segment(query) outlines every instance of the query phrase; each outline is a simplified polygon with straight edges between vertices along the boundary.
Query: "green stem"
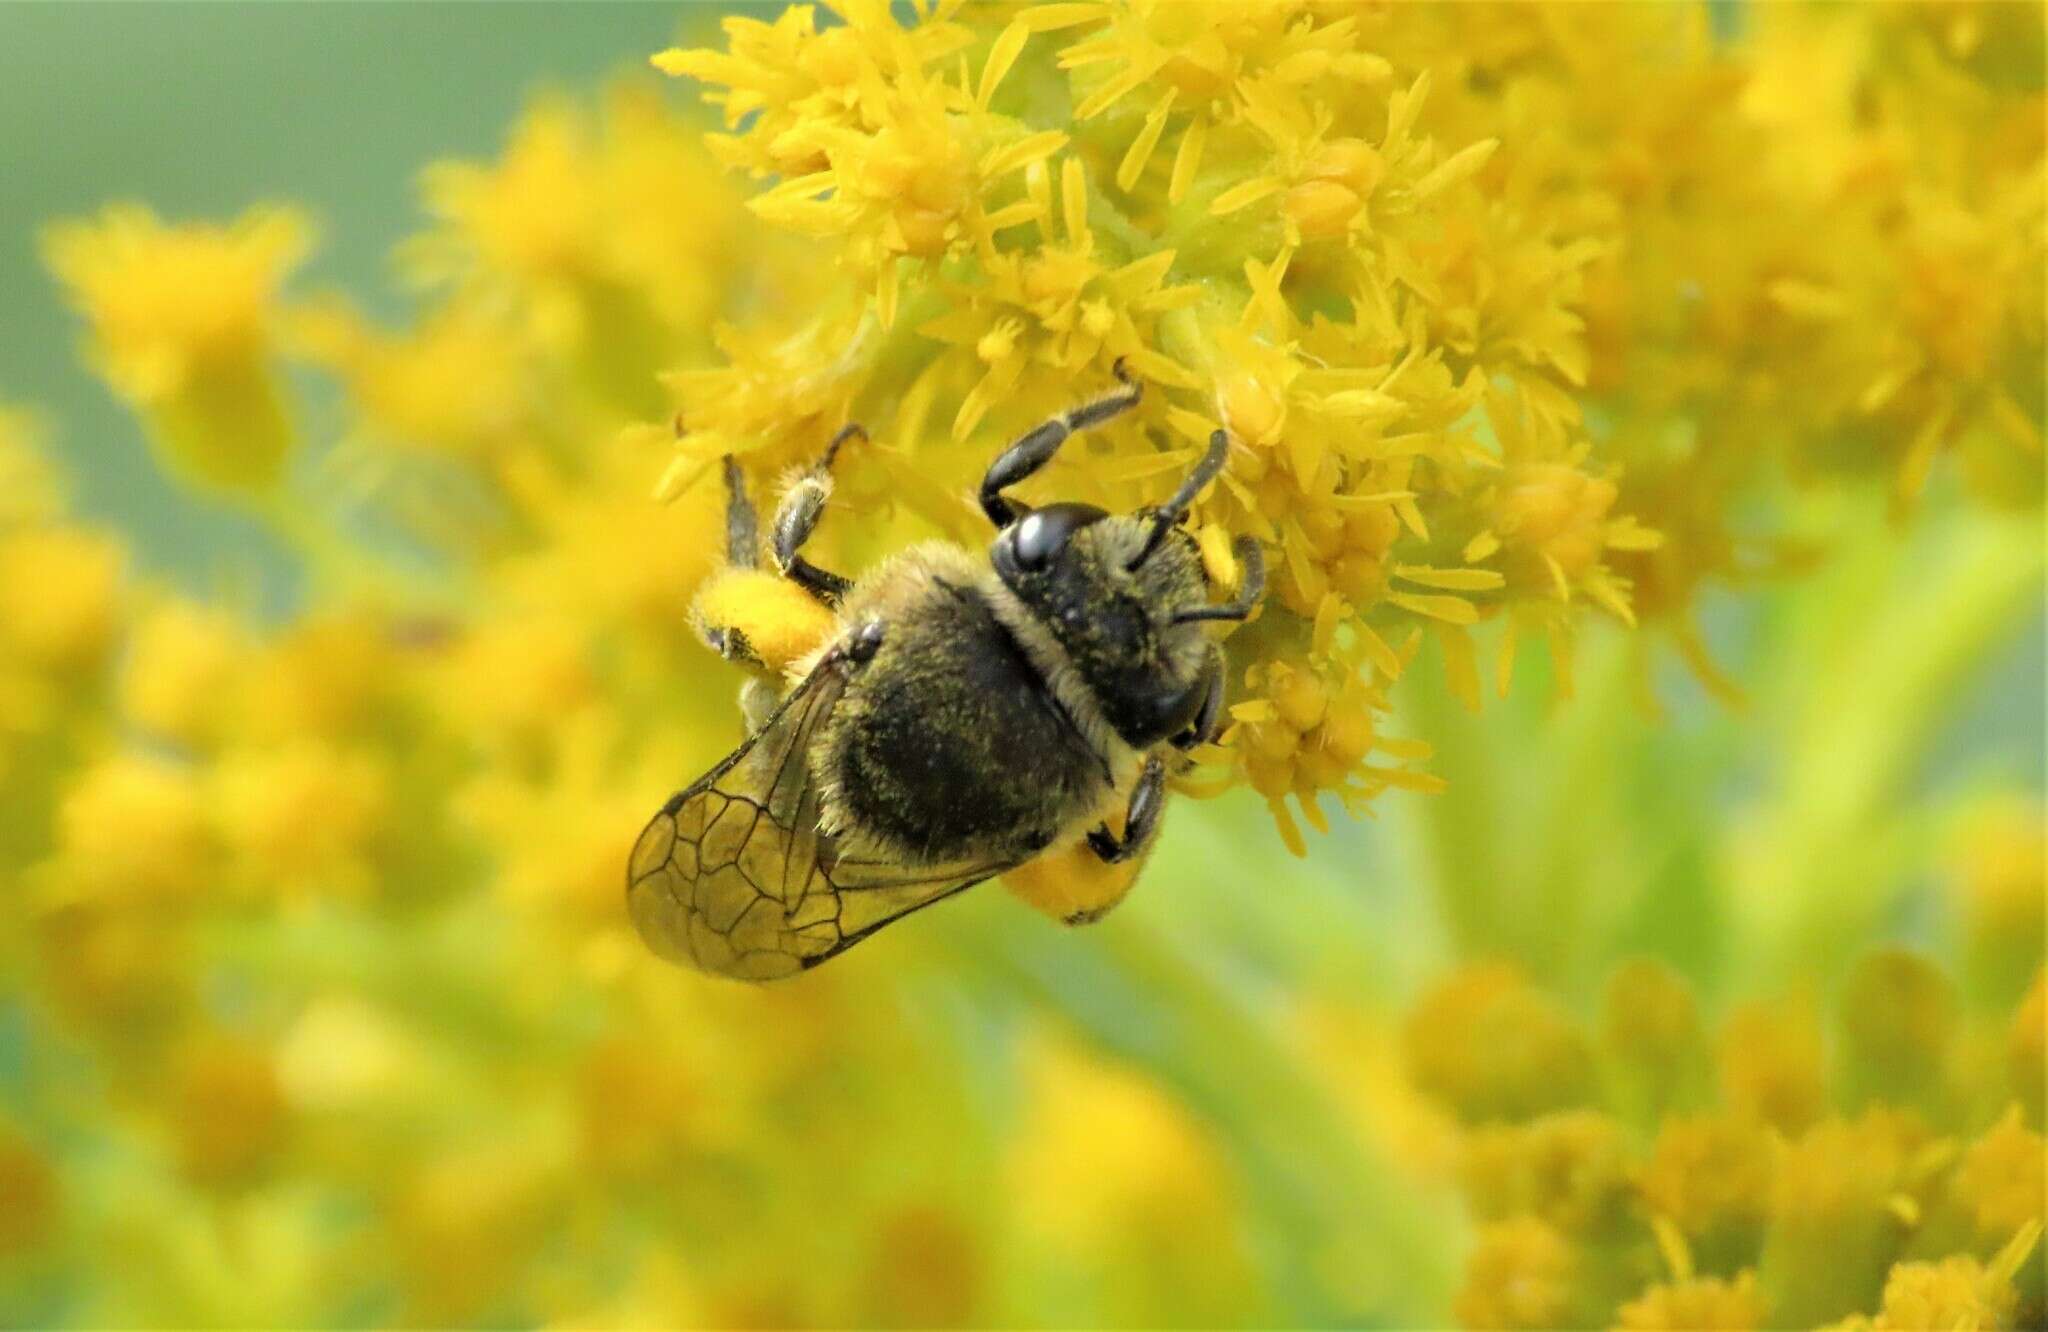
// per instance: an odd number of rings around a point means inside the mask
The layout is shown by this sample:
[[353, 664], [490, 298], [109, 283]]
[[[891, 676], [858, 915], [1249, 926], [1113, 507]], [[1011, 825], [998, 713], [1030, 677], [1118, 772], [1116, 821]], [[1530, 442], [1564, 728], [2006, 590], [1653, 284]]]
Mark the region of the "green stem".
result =
[[1955, 693], [1988, 651], [2007, 639], [2042, 596], [2043, 552], [2038, 525], [2025, 521], [1976, 521], [1943, 524], [1903, 551], [1889, 548], [1896, 539], [1889, 531], [1874, 538], [1879, 550], [1845, 571], [1849, 596], [1860, 602], [1826, 625], [1830, 637], [1795, 653], [1793, 692], [1779, 703], [1788, 720], [1782, 783], [1733, 878], [1739, 955], [1752, 956], [1766, 979], [1788, 979], [1795, 971], [1832, 973], [1881, 920], [1905, 885], [1892, 860], [1894, 819], [1886, 810], [1900, 797], [1940, 723], [1952, 713]]

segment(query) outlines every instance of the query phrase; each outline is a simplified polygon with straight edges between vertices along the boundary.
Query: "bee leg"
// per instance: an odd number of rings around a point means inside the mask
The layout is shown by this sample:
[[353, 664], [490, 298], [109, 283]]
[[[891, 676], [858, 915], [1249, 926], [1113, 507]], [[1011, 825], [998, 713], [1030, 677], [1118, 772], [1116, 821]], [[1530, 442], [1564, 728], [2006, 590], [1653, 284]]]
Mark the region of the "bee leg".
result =
[[[723, 475], [727, 494], [726, 515], [726, 554], [729, 567], [736, 570], [755, 570], [759, 564], [760, 549], [757, 515], [747, 491], [744, 475], [736, 458], [729, 454], [723, 461]], [[702, 641], [725, 659], [755, 666], [764, 665], [741, 629], [735, 626], [709, 622], [701, 612], [701, 603], [692, 603], [691, 624]]]
[[728, 454], [723, 461], [723, 471], [727, 494], [726, 520], [728, 561], [735, 568], [751, 569], [758, 566], [759, 558], [758, 520], [755, 509], [747, 493], [743, 474], [736, 459]]
[[1207, 687], [1201, 706], [1187, 729], [1173, 737], [1171, 743], [1184, 753], [1212, 742], [1222, 729], [1226, 687], [1225, 659], [1220, 649], [1212, 645], [1205, 672]]
[[866, 439], [863, 428], [850, 423], [833, 437], [820, 461], [788, 488], [776, 512], [773, 527], [772, 553], [778, 570], [828, 606], [836, 607], [851, 584], [848, 579], [813, 565], [798, 553], [819, 522], [832, 488], [830, 469], [842, 444], [853, 438]]
[[1178, 612], [1171, 618], [1174, 624], [1213, 620], [1242, 621], [1248, 618], [1257, 607], [1263, 595], [1265, 578], [1263, 553], [1256, 539], [1247, 534], [1239, 536], [1233, 544], [1233, 550], [1243, 569], [1242, 580], [1238, 597], [1232, 602], [1214, 606], [1206, 606]]
[[1156, 756], [1148, 759], [1134, 787], [1127, 810], [1123, 836], [1120, 840], [1103, 825], [1087, 833], [1087, 844], [1103, 862], [1110, 864], [1122, 863], [1142, 854], [1158, 832], [1166, 798], [1166, 775], [1164, 763]]
[[1023, 506], [999, 493], [1033, 474], [1047, 464], [1070, 434], [1109, 419], [1139, 404], [1144, 386], [1129, 373], [1121, 357], [1111, 367], [1122, 387], [1034, 427], [998, 455], [985, 474], [979, 492], [980, 505], [995, 527], [1004, 528], [1022, 516]]
[[741, 713], [749, 736], [757, 735], [774, 713], [779, 702], [775, 689], [765, 680], [758, 677], [750, 677], [741, 686], [738, 697]]

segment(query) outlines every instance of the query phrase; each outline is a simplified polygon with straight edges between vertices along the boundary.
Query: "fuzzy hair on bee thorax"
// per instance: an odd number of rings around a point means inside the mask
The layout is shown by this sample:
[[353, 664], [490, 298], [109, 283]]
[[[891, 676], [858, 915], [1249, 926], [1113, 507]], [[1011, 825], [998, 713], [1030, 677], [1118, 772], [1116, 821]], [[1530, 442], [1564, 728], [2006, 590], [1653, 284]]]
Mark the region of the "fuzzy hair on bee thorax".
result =
[[841, 611], [847, 625], [875, 622], [884, 626], [878, 650], [857, 668], [811, 755], [823, 798], [823, 825], [852, 852], [909, 864], [939, 863], [969, 857], [1015, 862], [1079, 838], [1134, 773], [1134, 756], [1086, 711], [1051, 676], [1070, 675], [1056, 649], [1009, 629], [1021, 609], [983, 561], [956, 546], [931, 543], [895, 555], [856, 584]]

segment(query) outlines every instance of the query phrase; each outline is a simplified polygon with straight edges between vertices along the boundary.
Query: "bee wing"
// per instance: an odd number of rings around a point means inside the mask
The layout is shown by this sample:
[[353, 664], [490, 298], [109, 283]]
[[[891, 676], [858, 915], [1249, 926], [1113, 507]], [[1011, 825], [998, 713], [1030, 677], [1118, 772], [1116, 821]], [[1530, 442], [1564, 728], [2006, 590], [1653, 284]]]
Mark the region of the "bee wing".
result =
[[908, 866], [886, 860], [841, 858], [835, 841], [818, 830], [820, 803], [808, 760], [813, 740], [843, 693], [849, 667], [843, 657], [830, 653], [736, 751], [665, 804], [642, 832], [629, 860], [628, 908], [644, 941], [666, 958], [715, 974], [751, 980], [774, 979], [816, 966], [893, 921], [1011, 868], [1007, 863]]

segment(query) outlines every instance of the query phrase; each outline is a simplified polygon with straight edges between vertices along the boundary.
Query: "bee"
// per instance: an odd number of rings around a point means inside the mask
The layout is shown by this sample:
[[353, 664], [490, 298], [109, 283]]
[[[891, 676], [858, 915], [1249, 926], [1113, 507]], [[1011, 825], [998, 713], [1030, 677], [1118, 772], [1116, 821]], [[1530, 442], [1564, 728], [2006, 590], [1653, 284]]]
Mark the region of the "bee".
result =
[[[801, 554], [830, 497], [832, 459], [861, 430], [849, 425], [785, 493], [769, 528], [771, 571], [830, 616], [821, 644], [794, 663], [786, 694], [755, 685], [741, 695], [750, 733], [730, 755], [668, 800], [643, 830], [629, 860], [627, 898], [636, 929], [657, 954], [707, 972], [756, 981], [788, 976], [831, 959], [888, 924], [991, 878], [1068, 853], [1104, 867], [1137, 867], [1159, 834], [1170, 765], [1217, 735], [1224, 715], [1227, 657], [1203, 626], [1249, 618], [1264, 588], [1261, 550], [1246, 536], [1233, 547], [1242, 572], [1235, 598], [1217, 604], [1198, 543], [1183, 524], [1192, 502], [1225, 465], [1231, 443], [1221, 429], [1167, 503], [1122, 515], [1074, 501], [1031, 508], [1004, 492], [1043, 468], [1071, 435], [1136, 407], [1143, 387], [1117, 362], [1118, 388], [1027, 431], [996, 458], [980, 482], [979, 505], [997, 531], [985, 556], [943, 540], [908, 547], [852, 580], [815, 566]], [[728, 557], [748, 569], [760, 551], [756, 518], [736, 467], [728, 459]], [[700, 620], [699, 631], [725, 656], [764, 665], [768, 656], [739, 630]], [[1070, 913], [1069, 923], [1085, 923], [1116, 903], [1114, 898]]]

